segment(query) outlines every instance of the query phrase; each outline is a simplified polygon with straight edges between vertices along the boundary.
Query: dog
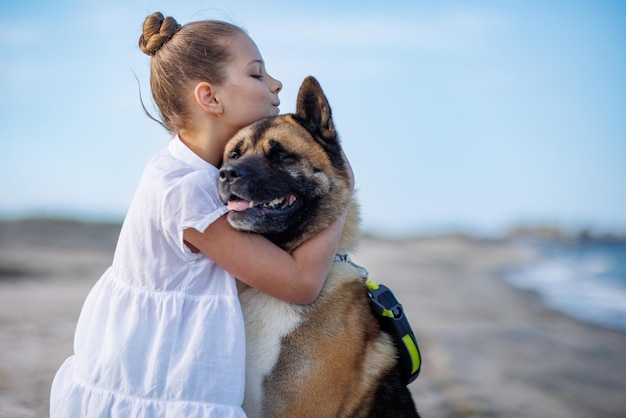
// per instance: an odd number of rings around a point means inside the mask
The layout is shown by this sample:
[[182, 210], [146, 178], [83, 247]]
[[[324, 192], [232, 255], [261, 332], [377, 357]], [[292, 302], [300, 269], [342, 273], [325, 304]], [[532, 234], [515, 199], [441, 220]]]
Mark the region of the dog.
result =
[[[249, 417], [419, 417], [413, 400], [400, 372], [398, 345], [373, 313], [363, 271], [345, 256], [334, 262], [319, 296], [313, 304], [305, 306], [286, 303], [240, 283], [240, 299], [245, 320], [247, 352], [245, 397], [243, 407]], [[228, 221], [236, 229], [262, 234], [287, 251], [291, 251], [317, 232], [329, 226], [348, 205], [348, 213], [337, 254], [347, 254], [355, 249], [359, 231], [359, 207], [350, 185], [350, 178], [327, 98], [317, 80], [309, 75], [303, 82], [298, 93], [296, 112], [263, 119], [241, 130], [227, 143], [218, 182], [219, 197], [229, 206]]]

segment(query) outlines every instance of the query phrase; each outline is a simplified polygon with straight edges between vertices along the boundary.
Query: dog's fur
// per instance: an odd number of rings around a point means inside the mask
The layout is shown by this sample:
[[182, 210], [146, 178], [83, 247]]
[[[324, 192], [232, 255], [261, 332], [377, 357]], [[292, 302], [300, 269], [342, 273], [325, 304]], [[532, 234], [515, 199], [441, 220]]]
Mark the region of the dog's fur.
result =
[[[318, 299], [310, 306], [293, 305], [278, 300], [249, 287], [241, 286], [240, 295], [246, 326], [247, 347], [246, 386], [244, 408], [250, 417], [418, 417], [409, 389], [402, 384], [397, 366], [397, 350], [390, 336], [381, 330], [378, 320], [372, 313], [361, 273], [355, 265], [335, 261]], [[316, 79], [309, 77], [304, 80], [298, 95], [296, 113], [264, 119], [242, 130], [227, 144], [219, 182], [220, 198], [237, 209], [228, 214], [229, 223], [237, 229], [261, 233], [286, 250], [291, 251], [314, 234], [332, 223], [349, 203], [349, 211], [337, 253], [347, 253], [354, 249], [358, 235], [359, 211], [351, 190], [348, 170], [334, 126], [329, 103]]]

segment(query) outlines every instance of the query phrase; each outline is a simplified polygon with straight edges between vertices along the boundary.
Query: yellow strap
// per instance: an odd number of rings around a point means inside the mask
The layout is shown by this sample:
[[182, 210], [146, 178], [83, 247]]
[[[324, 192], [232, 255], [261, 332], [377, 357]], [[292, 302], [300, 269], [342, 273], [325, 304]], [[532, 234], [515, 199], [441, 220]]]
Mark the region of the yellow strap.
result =
[[376, 290], [379, 288], [378, 284], [371, 279], [368, 278], [366, 282], [365, 283], [366, 287], [370, 290]]
[[421, 359], [416, 345], [410, 335], [407, 334], [401, 338], [408, 350], [412, 360], [412, 374], [416, 372], [419, 368], [421, 363]]
[[392, 311], [387, 309], [384, 309], [382, 312], [382, 316], [388, 317], [391, 318], [395, 318], [395, 317]]

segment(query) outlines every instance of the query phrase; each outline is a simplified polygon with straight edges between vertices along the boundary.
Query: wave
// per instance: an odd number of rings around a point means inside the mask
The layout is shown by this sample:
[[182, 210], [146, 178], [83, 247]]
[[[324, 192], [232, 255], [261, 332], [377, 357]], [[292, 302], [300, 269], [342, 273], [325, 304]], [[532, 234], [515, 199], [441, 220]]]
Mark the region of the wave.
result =
[[506, 275], [507, 281], [520, 288], [533, 291], [539, 294], [547, 305], [580, 320], [609, 328], [626, 331], [626, 242], [548, 242], [521, 242], [520, 249], [533, 252], [532, 261], [525, 266], [509, 271]]

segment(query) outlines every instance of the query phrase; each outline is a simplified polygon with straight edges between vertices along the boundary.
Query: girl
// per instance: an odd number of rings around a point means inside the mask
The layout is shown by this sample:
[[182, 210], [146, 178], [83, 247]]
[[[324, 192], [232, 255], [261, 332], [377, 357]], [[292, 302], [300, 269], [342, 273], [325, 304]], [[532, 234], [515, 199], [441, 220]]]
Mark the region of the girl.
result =
[[146, 18], [139, 44], [142, 51], [151, 56], [151, 90], [165, 126], [174, 136], [168, 146], [149, 161], [122, 228], [112, 264], [88, 295], [77, 325], [73, 355], [58, 370], [51, 390], [51, 417], [243, 417], [242, 404], [245, 374], [245, 335], [234, 277], [275, 297], [295, 304], [309, 304], [317, 297], [331, 265], [346, 215], [290, 254], [260, 236], [231, 229], [225, 217], [227, 209], [217, 196], [217, 176], [226, 142], [240, 128], [259, 119], [278, 114], [280, 82], [269, 75], [255, 43], [241, 28], [219, 21], [196, 21], [181, 27], [174, 19], [155, 12]]

